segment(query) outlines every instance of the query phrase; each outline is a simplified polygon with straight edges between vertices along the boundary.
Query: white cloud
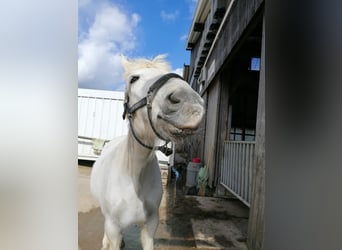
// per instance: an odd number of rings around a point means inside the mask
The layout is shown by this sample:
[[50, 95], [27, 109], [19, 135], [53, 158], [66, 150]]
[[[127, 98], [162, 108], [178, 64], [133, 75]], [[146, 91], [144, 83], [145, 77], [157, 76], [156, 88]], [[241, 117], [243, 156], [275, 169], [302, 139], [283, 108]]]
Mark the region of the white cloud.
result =
[[179, 11], [177, 10], [173, 12], [169, 12], [169, 13], [163, 10], [162, 10], [160, 14], [161, 18], [165, 21], [175, 21], [179, 14]]
[[188, 36], [186, 33], [184, 36], [183, 34], [180, 38], [181, 41], [186, 41]]
[[[131, 15], [125, 13], [115, 5], [102, 4], [97, 7], [94, 19], [87, 31], [81, 32], [78, 49], [79, 54], [78, 61], [78, 70], [79, 86], [83, 88], [109, 89], [114, 90], [124, 90], [124, 84], [122, 76], [123, 72], [120, 54], [127, 54], [136, 47], [136, 38], [134, 32], [140, 21], [140, 16], [135, 13]], [[88, 4], [89, 1], [83, 1]]]

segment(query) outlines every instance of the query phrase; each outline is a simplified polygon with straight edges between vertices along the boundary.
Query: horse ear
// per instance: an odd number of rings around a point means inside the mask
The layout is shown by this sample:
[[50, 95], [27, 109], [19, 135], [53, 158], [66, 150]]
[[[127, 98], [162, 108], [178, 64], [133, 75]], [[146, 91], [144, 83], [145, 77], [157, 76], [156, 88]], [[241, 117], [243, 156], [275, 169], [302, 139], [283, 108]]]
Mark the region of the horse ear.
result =
[[169, 63], [165, 60], [168, 55], [166, 54], [161, 54], [157, 55], [154, 59], [153, 57], [152, 63], [157, 66], [158, 64], [158, 67], [163, 69], [167, 71], [171, 71], [171, 67]]
[[129, 68], [130, 63], [125, 56], [121, 54], [121, 62], [124, 70], [124, 74], [123, 75], [126, 81], [127, 81], [128, 74]]
[[125, 71], [127, 70], [127, 66], [129, 65], [129, 62], [125, 56], [121, 54], [121, 62]]
[[163, 53], [165, 54], [160, 54], [153, 58], [153, 61], [161, 61], [165, 60], [168, 55], [167, 53]]

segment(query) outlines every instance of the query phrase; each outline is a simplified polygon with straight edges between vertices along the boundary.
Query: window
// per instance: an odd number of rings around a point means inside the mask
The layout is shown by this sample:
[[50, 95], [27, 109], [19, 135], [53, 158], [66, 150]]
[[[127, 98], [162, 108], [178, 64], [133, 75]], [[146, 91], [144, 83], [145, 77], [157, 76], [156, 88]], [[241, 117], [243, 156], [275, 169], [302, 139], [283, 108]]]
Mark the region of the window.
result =
[[251, 64], [249, 70], [254, 71], [260, 71], [260, 58], [256, 57], [252, 57], [251, 60]]
[[255, 129], [249, 129], [235, 128], [231, 128], [230, 131], [230, 136], [229, 140], [234, 141], [254, 141], [255, 139]]

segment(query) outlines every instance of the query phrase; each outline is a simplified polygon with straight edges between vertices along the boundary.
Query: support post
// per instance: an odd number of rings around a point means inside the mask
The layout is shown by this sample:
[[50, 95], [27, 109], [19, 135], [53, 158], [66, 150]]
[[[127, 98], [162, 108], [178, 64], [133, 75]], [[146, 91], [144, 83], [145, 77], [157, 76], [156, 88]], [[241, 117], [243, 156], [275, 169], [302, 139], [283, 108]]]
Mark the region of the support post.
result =
[[257, 114], [256, 135], [255, 160], [255, 167], [252, 174], [252, 198], [249, 216], [248, 235], [247, 242], [249, 250], [263, 250], [265, 225], [264, 219], [265, 197], [265, 15], [263, 18], [262, 44], [261, 55], [261, 64], [259, 84], [259, 90]]

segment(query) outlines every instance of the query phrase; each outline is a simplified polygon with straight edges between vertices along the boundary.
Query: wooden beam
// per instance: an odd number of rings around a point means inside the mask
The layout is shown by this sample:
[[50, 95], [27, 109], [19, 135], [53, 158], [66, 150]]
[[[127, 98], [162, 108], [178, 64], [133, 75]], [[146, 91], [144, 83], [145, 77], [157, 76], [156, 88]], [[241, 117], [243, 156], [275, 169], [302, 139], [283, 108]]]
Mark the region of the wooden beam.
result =
[[204, 23], [202, 23], [196, 22], [194, 25], [193, 31], [196, 32], [202, 32], [204, 28]]
[[261, 66], [259, 84], [259, 90], [257, 114], [256, 135], [255, 160], [255, 167], [252, 174], [252, 197], [249, 217], [248, 234], [247, 241], [248, 249], [257, 250], [263, 250], [264, 240], [265, 223], [264, 219], [265, 199], [265, 15], [263, 18], [262, 44], [261, 55]]
[[187, 45], [186, 51], [187, 50], [192, 50], [194, 46], [194, 43], [189, 42]]

